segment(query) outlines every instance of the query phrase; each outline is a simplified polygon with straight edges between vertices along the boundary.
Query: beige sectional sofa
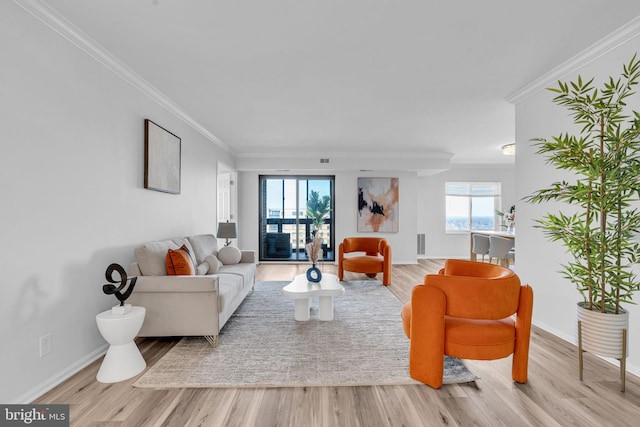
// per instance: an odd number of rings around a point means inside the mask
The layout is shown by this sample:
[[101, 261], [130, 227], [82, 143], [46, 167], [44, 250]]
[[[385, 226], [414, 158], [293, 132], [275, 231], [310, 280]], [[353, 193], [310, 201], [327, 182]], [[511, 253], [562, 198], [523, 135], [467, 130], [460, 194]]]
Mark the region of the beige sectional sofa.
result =
[[[138, 336], [204, 336], [216, 347], [219, 331], [248, 294], [252, 291], [255, 281], [256, 264], [254, 251], [241, 251], [238, 257], [232, 256], [237, 249], [225, 249], [219, 253], [216, 237], [209, 234], [145, 243], [134, 250], [136, 261], [130, 265], [129, 275], [138, 277], [134, 290], [127, 303], [146, 308], [146, 317]], [[169, 249], [178, 249], [184, 245], [189, 249], [196, 268], [196, 276], [168, 276], [166, 268], [166, 256]], [[217, 261], [218, 256], [227, 264]]]

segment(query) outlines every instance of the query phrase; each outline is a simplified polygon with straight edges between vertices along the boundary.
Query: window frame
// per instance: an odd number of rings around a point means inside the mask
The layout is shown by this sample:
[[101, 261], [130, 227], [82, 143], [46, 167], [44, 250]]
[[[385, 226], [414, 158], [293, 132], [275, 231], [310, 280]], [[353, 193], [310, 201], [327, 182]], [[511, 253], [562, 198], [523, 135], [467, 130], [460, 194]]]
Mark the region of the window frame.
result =
[[[502, 183], [499, 181], [446, 181], [444, 190], [445, 196], [445, 234], [465, 234], [477, 231], [493, 231], [497, 230], [498, 223], [496, 211], [500, 208], [502, 200]], [[493, 198], [493, 228], [481, 229], [473, 228], [473, 198]], [[459, 197], [468, 199], [467, 220], [468, 227], [465, 229], [448, 229], [449, 220], [448, 209], [449, 201], [449, 197]], [[493, 186], [493, 194], [473, 194], [473, 186]], [[456, 193], [450, 191], [450, 186], [467, 186], [467, 193]]]
[[[323, 261], [334, 262], [338, 253], [335, 247], [335, 198], [336, 194], [335, 183], [335, 175], [259, 175], [259, 196], [258, 217], [259, 249], [258, 253], [259, 261], [272, 262], [308, 262], [304, 248], [303, 242], [299, 240], [302, 236], [307, 237], [309, 232], [308, 225], [310, 219], [306, 217], [306, 201], [309, 195], [308, 181], [328, 181], [330, 186], [330, 213], [324, 222], [329, 228], [329, 237]], [[283, 225], [287, 223], [294, 226], [298, 244], [293, 252], [290, 258], [278, 258], [268, 257], [263, 243], [264, 239], [263, 235], [269, 232], [269, 227], [273, 224], [268, 224], [270, 216], [265, 210], [266, 182], [269, 180], [283, 180], [283, 186], [285, 180], [295, 181], [296, 208], [293, 217], [282, 217], [282, 224], [278, 225], [278, 229], [281, 233]], [[300, 182], [306, 181], [307, 189], [303, 206], [301, 205]], [[281, 213], [285, 211], [284, 199], [285, 191], [283, 187], [283, 201]], [[304, 233], [300, 230], [304, 226]]]

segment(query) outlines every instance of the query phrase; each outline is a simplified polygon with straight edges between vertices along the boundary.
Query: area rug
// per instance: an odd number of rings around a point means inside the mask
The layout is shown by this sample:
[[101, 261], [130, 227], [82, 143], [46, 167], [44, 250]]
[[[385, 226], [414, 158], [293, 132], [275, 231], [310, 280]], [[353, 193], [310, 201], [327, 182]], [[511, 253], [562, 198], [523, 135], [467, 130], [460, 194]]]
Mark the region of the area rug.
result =
[[[384, 385], [421, 384], [410, 378], [408, 371], [409, 341], [403, 333], [400, 312], [403, 304], [386, 288], [376, 281], [344, 281], [346, 291], [344, 295], [334, 298], [334, 321], [319, 321], [317, 317], [317, 301], [312, 300], [311, 320], [304, 322], [294, 321], [294, 301], [283, 296], [282, 289], [288, 282], [257, 282], [253, 293], [249, 295], [223, 328], [219, 336], [218, 348], [213, 349], [204, 338], [185, 337], [136, 381], [133, 386], [154, 388], [219, 387], [285, 387]], [[476, 378], [458, 358], [446, 358], [444, 383], [458, 383], [471, 382]]]

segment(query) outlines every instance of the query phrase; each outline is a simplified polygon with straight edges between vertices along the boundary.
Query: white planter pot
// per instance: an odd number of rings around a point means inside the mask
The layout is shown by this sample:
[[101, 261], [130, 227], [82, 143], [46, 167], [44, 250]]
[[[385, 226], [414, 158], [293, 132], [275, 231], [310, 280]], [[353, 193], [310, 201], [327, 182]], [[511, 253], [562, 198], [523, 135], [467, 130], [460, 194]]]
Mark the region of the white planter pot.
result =
[[[584, 303], [582, 302], [577, 304], [577, 320], [581, 321], [582, 341], [582, 349], [590, 353], [604, 357], [619, 359], [623, 358], [623, 329], [627, 329], [627, 341], [629, 335], [628, 331], [629, 319], [629, 315], [628, 311], [621, 309], [620, 314], [602, 313], [599, 311], [592, 311], [584, 308]], [[626, 349], [627, 357], [629, 354], [629, 347], [627, 342]]]

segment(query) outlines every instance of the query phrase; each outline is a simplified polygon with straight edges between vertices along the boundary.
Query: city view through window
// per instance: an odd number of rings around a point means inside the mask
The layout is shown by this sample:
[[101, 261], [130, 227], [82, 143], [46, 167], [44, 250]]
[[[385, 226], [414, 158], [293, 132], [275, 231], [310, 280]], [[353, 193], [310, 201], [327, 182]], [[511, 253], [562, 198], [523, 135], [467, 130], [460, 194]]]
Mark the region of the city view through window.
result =
[[[323, 260], [334, 260], [333, 213], [333, 195], [334, 181], [333, 177], [289, 176], [260, 176], [261, 191], [260, 210], [261, 214], [260, 223], [260, 259], [274, 261], [307, 260], [305, 246], [317, 233], [322, 240]], [[308, 209], [311, 205], [314, 209]]]
[[453, 182], [447, 182], [445, 190], [446, 198], [446, 231], [450, 232], [480, 230], [495, 230], [500, 227], [496, 219], [496, 210], [500, 210], [501, 200], [501, 187], [499, 182], [479, 183]]

